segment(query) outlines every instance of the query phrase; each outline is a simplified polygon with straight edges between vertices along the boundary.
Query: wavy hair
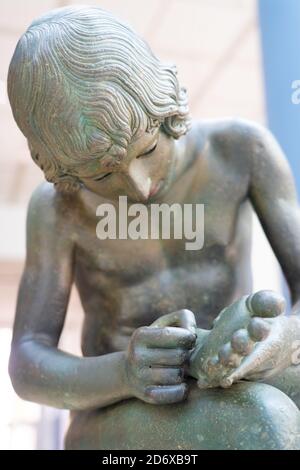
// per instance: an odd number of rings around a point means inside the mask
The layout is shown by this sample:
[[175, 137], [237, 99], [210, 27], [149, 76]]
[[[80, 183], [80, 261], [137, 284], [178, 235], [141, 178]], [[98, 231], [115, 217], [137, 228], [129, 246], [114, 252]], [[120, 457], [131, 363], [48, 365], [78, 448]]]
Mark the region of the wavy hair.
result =
[[77, 190], [85, 167], [97, 166], [104, 154], [119, 161], [126, 155], [127, 146], [142, 126], [148, 131], [161, 125], [165, 132], [175, 138], [185, 134], [189, 127], [189, 119], [186, 90], [178, 85], [176, 67], [163, 64], [154, 55], [146, 43], [125, 24], [116, 19], [109, 13], [97, 7], [73, 7], [56, 9], [32, 22], [17, 44], [9, 69], [8, 78], [8, 94], [15, 120], [28, 141], [32, 158], [44, 172], [47, 180], [56, 184], [60, 189], [68, 191]]

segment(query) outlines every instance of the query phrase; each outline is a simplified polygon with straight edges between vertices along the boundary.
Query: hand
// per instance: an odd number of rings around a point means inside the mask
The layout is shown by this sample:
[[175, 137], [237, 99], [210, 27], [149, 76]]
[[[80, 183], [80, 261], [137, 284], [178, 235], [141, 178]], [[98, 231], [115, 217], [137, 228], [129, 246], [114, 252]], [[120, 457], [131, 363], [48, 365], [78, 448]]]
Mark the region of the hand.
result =
[[194, 314], [188, 310], [181, 310], [161, 317], [149, 327], [143, 327], [139, 328], [133, 333], [129, 345], [126, 358], [126, 374], [130, 391], [136, 397], [146, 402], [154, 404], [166, 404], [179, 402], [185, 399], [187, 394], [187, 386], [184, 382], [185, 369], [189, 360], [190, 353], [195, 344], [196, 336], [195, 332], [196, 324]]
[[[241, 358], [241, 361], [237, 368], [221, 381], [221, 386], [226, 387], [230, 387], [233, 383], [243, 379], [258, 381], [273, 377], [286, 368], [293, 365], [293, 357], [300, 342], [300, 319], [294, 315], [290, 317], [283, 315], [273, 318], [253, 318], [248, 326], [247, 330], [240, 330], [231, 341], [232, 351], [236, 356]], [[242, 343], [239, 343], [239, 337], [244, 339], [243, 341], [244, 353], [247, 349], [247, 354], [242, 360], [240, 353]]]

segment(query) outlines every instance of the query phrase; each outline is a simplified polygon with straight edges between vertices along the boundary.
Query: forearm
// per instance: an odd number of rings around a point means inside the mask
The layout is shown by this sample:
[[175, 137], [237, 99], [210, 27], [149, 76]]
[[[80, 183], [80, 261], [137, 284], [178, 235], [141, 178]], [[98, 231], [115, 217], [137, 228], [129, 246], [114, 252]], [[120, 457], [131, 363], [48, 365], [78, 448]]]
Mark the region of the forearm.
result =
[[93, 408], [100, 408], [127, 398], [131, 396], [125, 375], [125, 352], [118, 352], [96, 357], [80, 358], [35, 341], [25, 341], [12, 347], [12, 351], [10, 359], [10, 373], [13, 385], [16, 391], [23, 399], [58, 408], [78, 410]]

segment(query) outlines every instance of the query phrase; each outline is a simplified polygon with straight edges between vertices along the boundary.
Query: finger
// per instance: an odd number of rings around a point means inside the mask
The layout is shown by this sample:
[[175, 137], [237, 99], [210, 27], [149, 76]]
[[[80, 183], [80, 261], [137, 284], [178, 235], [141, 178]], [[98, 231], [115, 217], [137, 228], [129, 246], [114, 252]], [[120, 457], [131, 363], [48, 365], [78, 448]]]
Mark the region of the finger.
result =
[[248, 326], [248, 331], [251, 338], [255, 341], [261, 341], [265, 339], [269, 334], [272, 326], [263, 319], [258, 317], [254, 317], [250, 322]]
[[194, 333], [196, 332], [196, 326], [197, 328], [195, 317], [192, 311], [186, 309], [182, 309], [163, 316], [159, 318], [151, 324], [151, 327], [156, 327], [163, 328], [169, 326], [185, 328]]
[[196, 339], [196, 335], [192, 333], [186, 329], [173, 327], [158, 328], [146, 327], [142, 327], [137, 330], [138, 339], [141, 343], [149, 348], [168, 348], [170, 349], [175, 348], [190, 349], [194, 347]]
[[285, 311], [285, 299], [281, 295], [270, 290], [262, 290], [249, 297], [247, 301], [248, 306], [253, 316], [263, 317], [270, 318], [275, 317], [281, 314]]
[[144, 365], [156, 367], [157, 366], [181, 366], [188, 362], [190, 355], [189, 351], [180, 349], [148, 349], [140, 349], [137, 353], [137, 360]]
[[230, 343], [227, 343], [221, 347], [218, 352], [218, 355], [219, 361], [223, 366], [230, 367], [237, 367], [240, 363], [242, 358], [233, 351]]
[[272, 358], [274, 353], [274, 349], [272, 343], [263, 342], [258, 345], [250, 355], [244, 358], [239, 367], [232, 372], [228, 377], [224, 378], [221, 382], [221, 386], [225, 388], [231, 386], [235, 382], [244, 378], [249, 374], [253, 372], [263, 365], [264, 362]]
[[231, 341], [231, 345], [233, 352], [243, 356], [249, 355], [253, 349], [255, 344], [251, 339], [247, 330], [245, 329], [238, 329], [233, 335]]
[[182, 383], [184, 376], [183, 370], [178, 368], [156, 368], [152, 367], [144, 370], [143, 377], [145, 383], [149, 383], [157, 385], [176, 385]]
[[161, 386], [150, 386], [146, 388], [145, 393], [145, 398], [149, 399], [150, 403], [163, 404], [169, 404], [179, 402], [185, 399], [187, 395], [187, 385], [184, 383], [179, 385]]

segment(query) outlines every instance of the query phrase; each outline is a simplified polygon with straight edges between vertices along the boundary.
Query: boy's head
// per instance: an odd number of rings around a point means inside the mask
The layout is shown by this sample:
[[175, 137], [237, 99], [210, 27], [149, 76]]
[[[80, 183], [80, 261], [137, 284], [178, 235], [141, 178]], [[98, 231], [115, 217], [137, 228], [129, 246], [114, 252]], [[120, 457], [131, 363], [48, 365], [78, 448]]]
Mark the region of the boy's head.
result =
[[98, 7], [68, 7], [52, 11], [34, 21], [19, 41], [10, 65], [8, 79], [8, 92], [15, 120], [28, 140], [32, 157], [44, 172], [47, 180], [57, 184], [62, 189], [78, 189], [82, 178], [98, 173], [103, 162], [108, 168], [111, 161], [118, 164], [126, 157], [128, 146], [144, 134], [154, 135], [159, 127], [168, 135], [177, 138], [186, 133], [189, 123], [186, 90], [180, 87], [177, 80], [175, 67], [162, 64], [152, 53], [147, 44], [134, 33], [129, 27]]

